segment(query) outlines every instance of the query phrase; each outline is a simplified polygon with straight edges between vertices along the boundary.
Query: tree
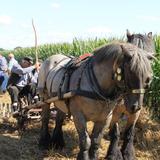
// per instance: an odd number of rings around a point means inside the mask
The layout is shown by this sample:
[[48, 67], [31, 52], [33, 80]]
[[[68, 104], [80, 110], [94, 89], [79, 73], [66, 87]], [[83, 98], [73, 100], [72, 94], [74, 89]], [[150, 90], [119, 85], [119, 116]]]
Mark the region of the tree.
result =
[[0, 51], [5, 51], [5, 49], [1, 48], [0, 47]]
[[23, 48], [19, 46], [18, 46], [13, 49], [16, 50]]

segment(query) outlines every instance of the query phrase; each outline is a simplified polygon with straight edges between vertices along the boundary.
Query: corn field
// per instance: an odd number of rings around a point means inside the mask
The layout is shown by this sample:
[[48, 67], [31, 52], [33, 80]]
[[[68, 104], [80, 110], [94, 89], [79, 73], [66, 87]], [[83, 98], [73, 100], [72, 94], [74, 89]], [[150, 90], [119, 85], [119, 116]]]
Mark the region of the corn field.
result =
[[[39, 59], [44, 60], [51, 55], [61, 53], [65, 55], [79, 56], [85, 53], [90, 53], [96, 48], [102, 45], [109, 43], [113, 41], [125, 41], [124, 38], [116, 38], [104, 39], [106, 38], [101, 39], [95, 38], [96, 39], [80, 40], [75, 38], [72, 43], [67, 43], [47, 44], [39, 46], [38, 46], [37, 50], [39, 58]], [[153, 72], [154, 74], [150, 89], [147, 92], [145, 97], [145, 101], [146, 105], [150, 110], [154, 119], [159, 119], [160, 121], [160, 35], [156, 35], [154, 38], [156, 49], [156, 58], [158, 59], [153, 62]], [[20, 60], [22, 57], [27, 56], [35, 57], [35, 47], [27, 48], [20, 48], [20, 47], [12, 51], [4, 51], [3, 55], [4, 54], [7, 58], [7, 56], [9, 52], [13, 52], [17, 60]]]

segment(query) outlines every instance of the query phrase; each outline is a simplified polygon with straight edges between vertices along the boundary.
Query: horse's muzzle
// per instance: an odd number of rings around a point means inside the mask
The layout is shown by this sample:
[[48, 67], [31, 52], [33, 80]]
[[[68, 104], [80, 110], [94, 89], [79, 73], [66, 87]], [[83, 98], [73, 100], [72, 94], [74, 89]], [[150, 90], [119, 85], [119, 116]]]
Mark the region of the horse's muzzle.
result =
[[134, 113], [135, 113], [141, 109], [143, 107], [141, 105], [133, 104], [131, 108], [131, 112]]

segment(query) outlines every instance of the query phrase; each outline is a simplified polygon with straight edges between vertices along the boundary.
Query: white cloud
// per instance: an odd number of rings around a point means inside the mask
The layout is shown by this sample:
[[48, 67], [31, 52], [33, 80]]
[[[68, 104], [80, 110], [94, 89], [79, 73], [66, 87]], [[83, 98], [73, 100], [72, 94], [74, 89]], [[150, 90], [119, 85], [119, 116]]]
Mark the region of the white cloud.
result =
[[48, 35], [57, 36], [63, 37], [64, 35], [64, 37], [69, 36], [72, 34], [69, 32], [53, 32], [51, 31], [47, 33]]
[[138, 18], [142, 20], [149, 21], [160, 21], [160, 16], [139, 16]]
[[53, 3], [52, 2], [51, 7], [55, 9], [59, 9], [60, 8], [60, 4], [58, 3]]
[[25, 47], [29, 47], [34, 46], [34, 34], [33, 34], [29, 32], [25, 33], [27, 34], [15, 33], [12, 34], [8, 37], [7, 37], [4, 35], [2, 35], [2, 37], [0, 39], [1, 48], [8, 49], [13, 49], [18, 46]]
[[84, 35], [80, 37], [87, 39], [88, 38], [95, 38], [95, 37], [99, 38], [110, 37], [111, 36], [113, 32], [110, 28], [103, 26], [94, 26], [96, 27], [92, 27], [88, 29], [82, 34], [80, 35]]
[[41, 41], [43, 38], [43, 42], [41, 43], [48, 43], [51, 42], [49, 43], [60, 42], [71, 42], [74, 37], [73, 33], [69, 32], [64, 32], [52, 31], [48, 31], [48, 33], [43, 34], [41, 38]]
[[1, 15], [0, 18], [0, 24], [3, 24], [7, 25], [11, 24], [11, 17], [6, 15]]
[[103, 26], [96, 26], [98, 27], [93, 27], [88, 29], [87, 31], [88, 33], [101, 34], [111, 33], [113, 31], [111, 29]]
[[30, 29], [32, 27], [30, 23], [30, 25], [25, 23], [23, 23], [22, 22], [21, 27], [25, 29]]

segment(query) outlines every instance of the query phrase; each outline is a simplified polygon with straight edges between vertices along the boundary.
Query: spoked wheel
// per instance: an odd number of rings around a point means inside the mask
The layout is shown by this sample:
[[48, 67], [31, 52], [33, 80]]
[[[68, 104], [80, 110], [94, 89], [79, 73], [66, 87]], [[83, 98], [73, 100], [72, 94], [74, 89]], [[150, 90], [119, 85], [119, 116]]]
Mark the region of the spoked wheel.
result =
[[20, 134], [24, 131], [25, 131], [26, 127], [27, 118], [27, 114], [28, 110], [26, 110], [26, 105], [27, 107], [28, 103], [25, 98], [27, 97], [23, 97], [21, 98], [20, 98], [18, 106], [18, 113], [15, 118], [16, 118], [17, 122], [17, 129]]
[[23, 109], [19, 111], [19, 116], [18, 114], [16, 118], [17, 120], [17, 127], [18, 131], [20, 134], [25, 131], [26, 127], [27, 119], [27, 111], [26, 111]]
[[26, 125], [27, 127], [28, 121], [29, 121], [33, 119], [41, 119], [41, 108], [29, 109], [27, 109], [28, 105], [35, 104], [36, 102], [37, 101], [32, 102], [31, 99], [32, 101], [31, 97], [29, 100], [28, 97], [24, 96], [20, 98], [19, 101], [19, 112], [17, 117], [15, 117], [17, 120], [17, 128], [19, 133], [22, 134], [26, 129]]

